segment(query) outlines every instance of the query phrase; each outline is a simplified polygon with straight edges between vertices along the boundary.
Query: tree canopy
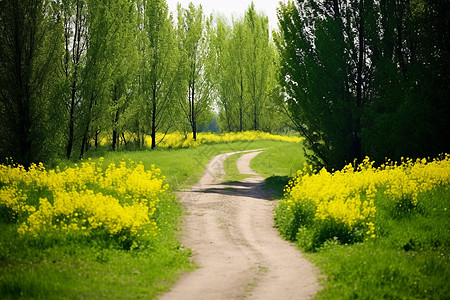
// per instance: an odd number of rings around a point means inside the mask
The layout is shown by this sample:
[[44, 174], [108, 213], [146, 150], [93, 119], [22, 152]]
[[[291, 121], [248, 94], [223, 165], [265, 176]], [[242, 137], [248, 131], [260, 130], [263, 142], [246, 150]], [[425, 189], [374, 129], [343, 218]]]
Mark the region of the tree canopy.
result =
[[274, 37], [280, 57], [279, 92], [280, 103], [299, 131], [306, 139], [306, 151], [311, 161], [329, 168], [339, 168], [355, 159], [359, 160], [367, 155], [381, 162], [387, 157], [399, 160], [400, 156], [418, 157], [435, 156], [450, 150], [449, 138], [450, 128], [448, 117], [450, 111], [449, 90], [449, 31], [450, 3], [443, 1], [375, 1], [371, 0], [349, 1], [325, 0], [320, 1], [301, 0], [280, 5], [278, 13], [280, 30]]
[[179, 131], [195, 139], [198, 130], [241, 131], [245, 130], [286, 131], [293, 128], [306, 138], [305, 150], [312, 163], [333, 169], [368, 155], [379, 162], [389, 158], [434, 156], [450, 150], [449, 100], [450, 38], [450, 5], [447, 1], [425, 0], [367, 0], [349, 1], [327, 0], [302, 0], [281, 2], [278, 10], [279, 28], [270, 34], [267, 17], [253, 2], [242, 15], [230, 20], [220, 16], [206, 15], [201, 5], [178, 6], [177, 12], [170, 12], [166, 0], [135, 0], [99, 1], [89, 0], [23, 1], [1, 0], [0, 5], [0, 161], [10, 158], [25, 165], [58, 157], [79, 158], [92, 148], [105, 144], [112, 150], [143, 146], [147, 136], [151, 137], [151, 147], [155, 149], [168, 132]]

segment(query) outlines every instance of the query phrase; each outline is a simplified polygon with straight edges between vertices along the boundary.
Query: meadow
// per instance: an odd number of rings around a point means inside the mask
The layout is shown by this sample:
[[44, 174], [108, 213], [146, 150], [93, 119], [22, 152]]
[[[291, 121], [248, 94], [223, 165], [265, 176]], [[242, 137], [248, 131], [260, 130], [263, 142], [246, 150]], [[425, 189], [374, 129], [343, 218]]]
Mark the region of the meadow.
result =
[[265, 140], [255, 141], [244, 141], [192, 146], [188, 148], [122, 152], [103, 152], [101, 157], [92, 152], [92, 158], [76, 162], [61, 161], [53, 168], [47, 169], [43, 164], [33, 165], [28, 171], [12, 162], [0, 168], [0, 263], [0, 294], [2, 299], [122, 299], [155, 298], [169, 288], [181, 273], [195, 268], [190, 261], [190, 250], [182, 247], [177, 240], [182, 232], [181, 219], [183, 210], [176, 196], [176, 190], [190, 187], [201, 177], [205, 166], [214, 155], [238, 150], [265, 149], [281, 149], [283, 145], [302, 152], [298, 143]]
[[324, 283], [325, 288], [317, 295], [317, 299], [448, 299], [450, 295], [448, 283], [450, 279], [450, 218], [449, 214], [450, 200], [450, 155], [445, 155], [440, 158], [416, 160], [406, 159], [399, 163], [389, 161], [377, 168], [368, 157], [358, 166], [350, 164], [341, 170], [330, 173], [324, 169], [319, 171], [306, 166], [298, 172], [285, 189], [285, 198], [280, 202], [275, 215], [275, 220], [280, 233], [287, 239], [294, 242], [307, 253], [307, 257], [317, 264], [326, 276]]
[[[0, 294], [2, 299], [122, 299], [155, 298], [166, 291], [182, 273], [197, 268], [190, 261], [190, 250], [182, 247], [178, 241], [182, 230], [181, 218], [184, 212], [176, 196], [177, 190], [188, 188], [201, 177], [205, 166], [214, 155], [241, 150], [265, 149], [251, 161], [251, 167], [266, 179], [265, 187], [280, 201], [275, 213], [275, 222], [282, 236], [298, 245], [323, 273], [322, 282], [324, 289], [317, 294], [316, 299], [412, 299], [416, 298], [449, 299], [449, 255], [450, 237], [449, 210], [450, 156], [413, 161], [406, 159], [399, 163], [389, 161], [377, 168], [368, 157], [360, 166], [350, 165], [339, 171], [315, 170], [306, 164], [299, 141], [261, 140], [248, 139], [152, 150], [90, 153], [92, 158], [76, 162], [61, 161], [52, 169], [39, 164], [27, 171], [11, 163], [0, 167]], [[235, 162], [242, 154], [234, 154], [227, 159], [225, 181], [241, 180], [246, 177], [238, 173]]]

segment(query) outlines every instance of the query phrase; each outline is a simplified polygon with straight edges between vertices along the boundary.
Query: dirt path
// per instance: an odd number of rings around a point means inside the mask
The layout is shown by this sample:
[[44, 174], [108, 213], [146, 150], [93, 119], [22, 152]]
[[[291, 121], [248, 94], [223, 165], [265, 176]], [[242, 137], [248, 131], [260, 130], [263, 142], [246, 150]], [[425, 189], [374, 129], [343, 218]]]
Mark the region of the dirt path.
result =
[[241, 182], [221, 183], [220, 178], [224, 175], [223, 163], [226, 158], [237, 152], [224, 154], [214, 157], [207, 166], [204, 176], [190, 191], [181, 193], [182, 202], [188, 213], [184, 220], [185, 234], [181, 243], [194, 251], [193, 259], [201, 268], [183, 275], [170, 292], [162, 296], [162, 299], [310, 299], [320, 287], [317, 282], [317, 273], [311, 263], [304, 259], [299, 251], [291, 244], [281, 239], [273, 224], [273, 211], [275, 204], [262, 188], [264, 180], [249, 167], [249, 161], [261, 152], [257, 151], [242, 155], [237, 162], [238, 170], [243, 174], [254, 175]]

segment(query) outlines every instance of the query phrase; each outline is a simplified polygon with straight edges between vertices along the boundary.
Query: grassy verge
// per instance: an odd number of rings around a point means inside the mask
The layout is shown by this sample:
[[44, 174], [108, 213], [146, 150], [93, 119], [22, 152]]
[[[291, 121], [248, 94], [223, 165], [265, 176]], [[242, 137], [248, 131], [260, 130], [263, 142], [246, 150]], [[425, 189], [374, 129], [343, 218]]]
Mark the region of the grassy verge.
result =
[[[222, 153], [263, 148], [271, 149], [282, 143], [287, 148], [291, 143], [268, 141], [238, 142], [221, 144], [203, 145], [194, 148], [127, 152], [103, 152], [97, 156], [104, 155], [103, 164], [117, 163], [124, 159], [143, 163], [147, 170], [153, 164], [160, 168], [171, 188], [163, 195], [158, 203], [153, 217], [160, 231], [157, 236], [143, 242], [141, 247], [133, 250], [125, 250], [107, 238], [87, 238], [79, 234], [54, 233], [44, 234], [37, 237], [17, 235], [18, 224], [4, 218], [0, 223], [0, 299], [153, 299], [167, 290], [181, 273], [192, 269], [189, 250], [182, 249], [178, 241], [181, 225], [182, 208], [175, 196], [174, 189], [191, 187], [202, 176], [205, 166], [213, 156]], [[74, 162], [60, 161], [58, 165], [62, 168], [74, 166]], [[94, 155], [92, 161], [101, 160]]]
[[243, 155], [247, 153], [240, 153], [232, 155], [225, 160], [224, 165], [225, 173], [225, 177], [223, 180], [226, 182], [241, 181], [251, 176], [251, 175], [244, 174], [240, 174], [238, 169], [237, 166], [237, 160]]
[[[266, 141], [254, 142], [250, 149], [264, 149], [264, 151], [251, 160], [250, 165], [252, 169], [265, 178], [265, 183], [264, 187], [272, 192], [276, 199], [283, 197], [283, 189], [291, 177], [299, 168], [303, 167], [305, 161], [301, 144], [286, 142]], [[224, 181], [240, 181], [250, 176], [252, 176], [240, 174], [236, 165], [238, 158], [247, 153], [240, 153], [230, 156], [224, 163], [224, 168], [226, 173]]]
[[272, 142], [267, 145], [267, 150], [266, 150], [254, 158], [250, 163], [251, 168], [266, 179], [265, 183], [265, 187], [271, 191], [276, 199], [283, 197], [283, 189], [288, 183], [291, 177], [295, 174], [297, 170], [301, 169], [306, 161], [301, 145], [297, 143], [290, 143]]
[[177, 279], [177, 272], [192, 269], [189, 251], [183, 250], [177, 240], [180, 228], [182, 208], [173, 193], [168, 193], [158, 170], [150, 169], [145, 173], [140, 165], [130, 163], [107, 165], [90, 161], [61, 172], [48, 171], [40, 167], [25, 171], [19, 167], [0, 167], [0, 272], [0, 299], [153, 299], [166, 290]]
[[[448, 159], [441, 161], [408, 163], [400, 167], [388, 166], [382, 171], [375, 171], [368, 163], [359, 172], [355, 172], [350, 168], [343, 172], [332, 175], [325, 172], [300, 177], [291, 188], [289, 197], [281, 201], [277, 209], [275, 220], [280, 232], [284, 237], [297, 243], [301, 249], [307, 252], [306, 257], [316, 263], [326, 276], [323, 282], [324, 289], [317, 294], [317, 299], [450, 299], [450, 289], [448, 283], [450, 279], [450, 193]], [[361, 214], [351, 226], [344, 222], [350, 217], [359, 215], [355, 207], [366, 215]], [[352, 202], [360, 206], [349, 206]]]
[[17, 226], [6, 224], [1, 224], [0, 229], [2, 233], [0, 240], [0, 294], [2, 299], [152, 299], [166, 290], [175, 281], [177, 272], [181, 270], [187, 271], [192, 268], [188, 251], [180, 251], [180, 246], [176, 239], [179, 228], [179, 217], [182, 211], [177, 199], [170, 195], [166, 195], [158, 204], [158, 214], [156, 221], [160, 229], [160, 233], [141, 249], [125, 251], [113, 243], [100, 239], [88, 239], [78, 235], [55, 234], [41, 236], [37, 238], [17, 236]]
[[316, 253], [311, 253], [306, 256], [317, 264], [327, 276], [324, 289], [317, 294], [317, 299], [450, 299], [450, 246], [450, 217], [448, 211], [450, 203], [450, 190], [443, 187], [432, 193], [420, 196], [419, 201], [425, 201], [430, 205], [423, 206], [420, 211], [416, 211], [399, 218], [386, 218], [383, 214], [388, 212], [380, 210], [379, 220], [382, 218], [384, 231], [380, 237], [372, 241], [348, 246], [327, 244]]

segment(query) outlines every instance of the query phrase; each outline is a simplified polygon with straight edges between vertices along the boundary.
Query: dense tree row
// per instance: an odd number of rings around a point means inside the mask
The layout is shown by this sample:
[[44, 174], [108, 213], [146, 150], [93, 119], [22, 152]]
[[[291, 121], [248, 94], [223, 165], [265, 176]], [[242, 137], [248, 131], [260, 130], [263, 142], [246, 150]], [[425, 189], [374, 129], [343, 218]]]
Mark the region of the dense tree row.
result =
[[450, 83], [450, 2], [438, 0], [379, 0], [340, 1], [336, 0], [300, 0], [282, 4], [278, 12], [280, 31], [275, 38], [280, 58], [278, 99], [297, 128], [306, 139], [306, 151], [314, 163], [334, 169], [367, 155], [381, 162], [387, 157], [398, 159], [402, 156], [417, 157], [435, 156], [441, 153], [450, 151]]
[[34, 161], [46, 160], [52, 156], [82, 157], [90, 147], [97, 146], [101, 138], [107, 138], [113, 150], [131, 142], [142, 146], [145, 136], [152, 136], [152, 149], [159, 144], [156, 133], [179, 130], [196, 138], [196, 131], [215, 117], [223, 131], [261, 130], [268, 131], [279, 130], [284, 122], [278, 111], [284, 111], [299, 132], [306, 138], [305, 151], [314, 164], [335, 168], [367, 155], [378, 161], [389, 158], [434, 156], [450, 150], [450, 84], [450, 3], [442, 0], [319, 0], [300, 0], [281, 3], [278, 13], [279, 29], [271, 39], [267, 18], [250, 5], [243, 17], [229, 21], [220, 17], [205, 16], [200, 6], [178, 7], [176, 18], [169, 12], [166, 0], [32, 0], [0, 0], [0, 158], [13, 157], [15, 161], [27, 165]]
[[176, 19], [169, 12], [166, 0], [52, 0], [0, 0], [0, 158], [13, 157], [15, 161], [27, 165], [34, 161], [48, 160], [54, 154], [81, 158], [89, 148], [98, 145], [100, 138], [107, 137], [114, 151], [118, 146], [132, 142], [142, 144], [145, 136], [152, 136], [152, 148], [157, 147], [156, 133], [177, 130], [192, 133], [195, 140], [198, 127], [212, 118], [214, 111], [220, 111], [220, 121], [224, 130], [272, 129], [275, 118], [266, 118], [271, 108], [269, 97], [275, 85], [273, 64], [276, 52], [270, 41], [267, 18], [257, 13], [252, 4], [244, 18], [229, 25], [226, 20], [205, 16], [201, 8], [190, 4], [186, 9], [179, 6]]
[[255, 130], [264, 130], [269, 131], [274, 129], [273, 127], [279, 125], [274, 114], [275, 104], [270, 97], [276, 85], [275, 68], [276, 52], [269, 35], [268, 18], [262, 14], [258, 14], [253, 3], [246, 12], [243, 19], [234, 20], [232, 27], [220, 18], [217, 23], [215, 38], [212, 45], [216, 53], [218, 77], [216, 81], [219, 103], [221, 110], [221, 126], [223, 130], [230, 131]]

